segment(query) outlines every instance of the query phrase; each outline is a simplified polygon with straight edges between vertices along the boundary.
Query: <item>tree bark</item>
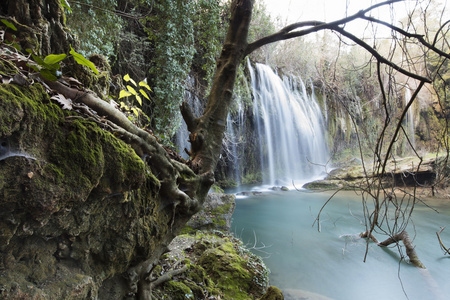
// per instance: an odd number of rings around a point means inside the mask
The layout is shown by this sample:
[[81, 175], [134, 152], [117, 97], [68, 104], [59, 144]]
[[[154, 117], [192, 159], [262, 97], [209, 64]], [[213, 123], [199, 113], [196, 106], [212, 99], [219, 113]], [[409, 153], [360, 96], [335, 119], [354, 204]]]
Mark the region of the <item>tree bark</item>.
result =
[[[253, 4], [253, 0], [237, 0], [232, 2], [230, 23], [226, 37], [220, 57], [217, 63], [217, 67], [211, 90], [205, 111], [201, 117], [194, 119], [192, 114], [186, 105], [181, 106], [182, 113], [190, 132], [191, 151], [190, 152], [191, 158], [189, 164], [194, 171], [199, 174], [213, 174], [216, 167], [226, 126], [226, 121], [229, 109], [232, 99], [233, 90], [238, 67], [245, 56], [245, 50], [247, 46], [247, 39]], [[202, 194], [207, 192], [207, 190], [202, 190]]]

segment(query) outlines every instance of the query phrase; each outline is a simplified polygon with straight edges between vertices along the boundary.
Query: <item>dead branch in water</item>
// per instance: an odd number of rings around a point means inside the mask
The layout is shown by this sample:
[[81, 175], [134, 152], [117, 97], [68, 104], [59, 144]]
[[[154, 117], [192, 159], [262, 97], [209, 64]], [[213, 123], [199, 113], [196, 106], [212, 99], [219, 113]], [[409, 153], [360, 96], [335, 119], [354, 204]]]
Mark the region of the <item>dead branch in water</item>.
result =
[[426, 269], [425, 265], [421, 262], [419, 258], [409, 235], [406, 231], [404, 230], [399, 233], [390, 237], [384, 241], [380, 242], [369, 232], [360, 233], [360, 237], [365, 238], [369, 238], [379, 246], [382, 247], [386, 247], [394, 243], [399, 243], [397, 242], [402, 241], [406, 249], [406, 253], [409, 258], [411, 263], [415, 266], [419, 268]]
[[441, 239], [440, 234], [445, 228], [446, 227], [441, 227], [441, 230], [438, 232], [436, 232], [437, 237], [441, 248], [444, 252], [444, 256], [446, 254], [449, 254], [450, 256], [450, 248], [445, 247]]

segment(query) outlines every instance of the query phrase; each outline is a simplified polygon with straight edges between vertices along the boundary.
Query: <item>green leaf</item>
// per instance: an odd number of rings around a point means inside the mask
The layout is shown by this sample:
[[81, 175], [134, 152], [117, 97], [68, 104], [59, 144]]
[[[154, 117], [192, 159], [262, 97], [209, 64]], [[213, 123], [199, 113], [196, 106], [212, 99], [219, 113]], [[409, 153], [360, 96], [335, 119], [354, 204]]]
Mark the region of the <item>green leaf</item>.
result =
[[67, 55], [65, 54], [60, 54], [58, 55], [53, 54], [46, 56], [43, 61], [43, 62], [47, 64], [52, 65], [61, 61], [67, 57]]
[[119, 99], [124, 98], [122, 97], [127, 97], [132, 95], [133, 94], [129, 92], [124, 90], [121, 90], [119, 94]]
[[46, 65], [42, 58], [39, 56], [35, 56], [37, 55], [32, 54], [33, 60], [38, 64], [43, 67]]
[[146, 98], [150, 101], [150, 99], [146, 92], [142, 89], [140, 89], [139, 92]]
[[39, 72], [40, 72], [40, 70], [36, 65], [32, 64], [28, 64], [26, 65], [34, 70], [34, 71]]
[[123, 77], [126, 82], [130, 81], [131, 82], [135, 85], [133, 86], [137, 86], [135, 81], [128, 75], [130, 74], [127, 74]]
[[125, 86], [127, 87], [128, 91], [132, 93], [132, 94], [137, 96], [137, 93], [135, 89], [129, 85]]
[[93, 63], [85, 58], [84, 56], [74, 51], [74, 50], [71, 46], [71, 51], [69, 52], [74, 58], [78, 64], [83, 65], [89, 67], [97, 76], [99, 73], [97, 69]]
[[57, 79], [57, 78], [50, 70], [46, 69], [41, 69], [40, 72], [41, 76], [48, 80], [52, 81], [56, 81]]
[[68, 0], [61, 0], [61, 5], [65, 8], [71, 13], [72, 11], [70, 6], [68, 2], [66, 1]]
[[9, 28], [15, 31], [17, 31], [17, 28], [11, 23], [5, 19], [1, 19], [2, 24], [3, 23]]
[[152, 90], [151, 89], [146, 82], [142, 81], [140, 83], [139, 81], [139, 86], [141, 86], [146, 87], [151, 93]]

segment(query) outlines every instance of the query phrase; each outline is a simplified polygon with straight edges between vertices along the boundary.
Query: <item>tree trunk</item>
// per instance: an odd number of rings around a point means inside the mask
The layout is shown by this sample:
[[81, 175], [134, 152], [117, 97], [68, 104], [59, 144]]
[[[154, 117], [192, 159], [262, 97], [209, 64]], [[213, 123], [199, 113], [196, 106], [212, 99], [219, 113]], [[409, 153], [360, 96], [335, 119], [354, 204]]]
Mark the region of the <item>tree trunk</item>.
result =
[[191, 152], [190, 151], [191, 159], [190, 164], [193, 170], [200, 174], [213, 173], [216, 167], [220, 152], [224, 133], [226, 126], [226, 121], [232, 99], [233, 90], [238, 67], [245, 55], [245, 50], [247, 46], [247, 39], [253, 4], [253, 0], [236, 0], [232, 2], [231, 13], [231, 19], [230, 24], [219, 60], [218, 59], [216, 72], [204, 114], [195, 120], [187, 105], [181, 105], [182, 113], [190, 132]]
[[51, 54], [69, 53], [71, 44], [74, 48], [76, 43], [65, 26], [65, 16], [60, 0], [2, 0], [0, 7], [0, 15], [7, 16], [9, 21], [16, 25], [18, 30], [15, 34], [22, 49], [31, 49], [37, 54], [45, 56]]

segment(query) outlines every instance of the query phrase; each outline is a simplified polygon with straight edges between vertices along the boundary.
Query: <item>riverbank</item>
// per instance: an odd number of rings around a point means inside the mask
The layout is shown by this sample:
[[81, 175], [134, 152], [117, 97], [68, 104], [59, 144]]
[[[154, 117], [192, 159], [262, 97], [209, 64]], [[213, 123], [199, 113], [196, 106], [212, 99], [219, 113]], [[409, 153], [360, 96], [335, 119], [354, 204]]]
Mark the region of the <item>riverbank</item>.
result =
[[[442, 167], [445, 157], [429, 157], [421, 158], [415, 157], [407, 157], [389, 161], [386, 166], [386, 174], [382, 180], [383, 187], [389, 189], [391, 193], [404, 194], [410, 194], [420, 198], [450, 199], [450, 180], [448, 179], [449, 167], [447, 162], [447, 167]], [[371, 163], [362, 164], [361, 160], [357, 159], [352, 159], [337, 164], [327, 175], [324, 179], [310, 182], [304, 185], [303, 188], [311, 190], [367, 190], [368, 186], [374, 188], [373, 183], [377, 180]]]

